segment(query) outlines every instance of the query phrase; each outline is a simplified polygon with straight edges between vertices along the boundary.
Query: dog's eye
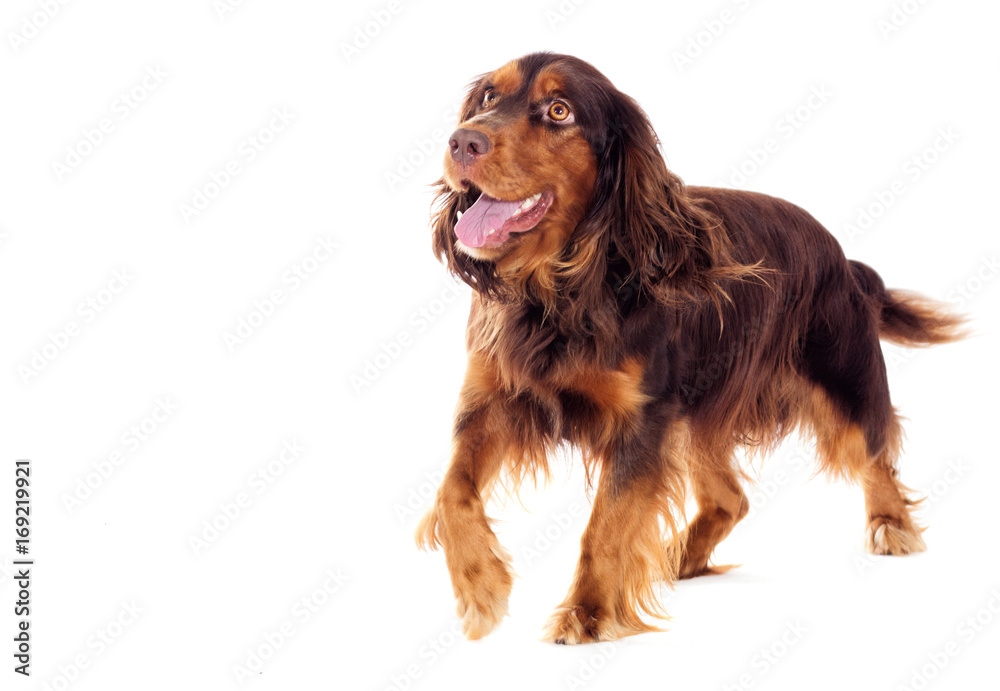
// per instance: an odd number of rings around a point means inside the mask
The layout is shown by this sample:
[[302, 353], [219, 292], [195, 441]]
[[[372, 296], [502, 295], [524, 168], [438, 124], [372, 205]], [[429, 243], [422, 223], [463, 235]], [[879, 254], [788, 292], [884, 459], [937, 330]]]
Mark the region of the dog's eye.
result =
[[485, 109], [493, 104], [497, 97], [494, 89], [487, 89], [484, 96], [482, 105]]
[[548, 115], [552, 120], [559, 121], [564, 121], [569, 117], [570, 113], [569, 106], [563, 102], [559, 101], [555, 101], [550, 106], [548, 110]]

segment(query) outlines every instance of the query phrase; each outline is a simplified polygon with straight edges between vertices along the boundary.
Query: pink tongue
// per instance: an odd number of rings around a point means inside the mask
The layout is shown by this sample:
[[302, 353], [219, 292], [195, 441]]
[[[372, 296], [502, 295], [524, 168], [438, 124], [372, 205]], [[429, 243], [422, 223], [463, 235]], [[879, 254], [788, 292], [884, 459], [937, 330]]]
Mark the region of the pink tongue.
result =
[[499, 200], [481, 194], [475, 203], [464, 213], [455, 226], [455, 232], [459, 240], [466, 246], [475, 248], [483, 246], [487, 240], [491, 229], [499, 230], [521, 205], [524, 201], [515, 201], [511, 202]]

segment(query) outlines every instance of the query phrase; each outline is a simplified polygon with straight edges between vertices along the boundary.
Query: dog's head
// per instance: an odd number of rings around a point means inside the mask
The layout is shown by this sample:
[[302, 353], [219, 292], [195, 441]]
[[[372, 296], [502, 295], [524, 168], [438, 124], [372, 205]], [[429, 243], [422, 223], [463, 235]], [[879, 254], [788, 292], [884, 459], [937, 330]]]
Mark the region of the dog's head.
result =
[[538, 250], [560, 248], [589, 207], [597, 175], [597, 157], [584, 131], [594, 128], [592, 114], [583, 107], [585, 95], [595, 90], [593, 82], [604, 79], [588, 65], [570, 58], [536, 55], [511, 62], [472, 84], [462, 109], [460, 126], [451, 136], [445, 160], [444, 178], [452, 190], [475, 197], [475, 202], [454, 225], [456, 250], [476, 259], [498, 261], [511, 254], [537, 254]]
[[527, 297], [551, 306], [557, 295], [580, 296], [602, 290], [611, 271], [619, 288], [626, 282], [651, 291], [667, 277], [689, 278], [713, 264], [710, 230], [718, 224], [712, 215], [689, 200], [680, 180], [666, 169], [655, 133], [641, 108], [590, 64], [570, 56], [538, 52], [513, 61], [473, 81], [461, 110], [459, 126], [450, 138], [434, 222], [434, 249], [456, 274], [480, 292], [495, 297]]

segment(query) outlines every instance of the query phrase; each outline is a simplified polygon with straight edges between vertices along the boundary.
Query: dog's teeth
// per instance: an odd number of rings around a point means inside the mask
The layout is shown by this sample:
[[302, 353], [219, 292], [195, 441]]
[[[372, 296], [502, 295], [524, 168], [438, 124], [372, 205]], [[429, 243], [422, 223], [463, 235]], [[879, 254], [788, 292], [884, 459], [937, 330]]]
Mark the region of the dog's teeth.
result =
[[530, 201], [534, 201], [532, 202], [539, 200], [541, 196], [541, 193], [537, 193], [537, 194], [530, 198]]
[[520, 213], [530, 208], [534, 203], [534, 198], [527, 198], [522, 204], [519, 208], [516, 213]]
[[464, 212], [460, 210], [460, 211], [457, 212], [457, 216], [456, 220], [460, 220], [462, 217], [464, 213]]
[[493, 235], [496, 231], [496, 229], [494, 228], [492, 229], [490, 229], [488, 233], [489, 235]]

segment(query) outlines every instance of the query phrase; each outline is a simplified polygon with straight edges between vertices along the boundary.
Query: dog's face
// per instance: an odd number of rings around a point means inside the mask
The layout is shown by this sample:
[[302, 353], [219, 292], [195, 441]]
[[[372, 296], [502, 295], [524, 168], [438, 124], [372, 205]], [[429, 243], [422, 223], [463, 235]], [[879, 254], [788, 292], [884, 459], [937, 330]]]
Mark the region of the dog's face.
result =
[[583, 130], [595, 105], [588, 102], [586, 83], [595, 77], [580, 69], [581, 62], [560, 56], [536, 55], [516, 60], [478, 79], [472, 86], [464, 104], [459, 128], [452, 134], [444, 163], [444, 180], [456, 193], [481, 193], [454, 225], [455, 250], [477, 259], [497, 262], [517, 254], [522, 260], [558, 254], [590, 206], [597, 175], [597, 158]]
[[459, 126], [450, 139], [434, 217], [433, 248], [455, 274], [485, 296], [541, 303], [551, 309], [559, 295], [586, 295], [597, 301], [611, 289], [604, 285], [613, 273], [617, 286], [635, 279], [643, 291], [683, 289], [694, 282], [711, 283], [707, 270], [715, 261], [709, 228], [716, 224], [711, 215], [677, 192], [684, 184], [666, 168], [655, 132], [641, 108], [588, 62], [566, 55], [536, 53], [519, 58], [474, 81], [461, 110]]

